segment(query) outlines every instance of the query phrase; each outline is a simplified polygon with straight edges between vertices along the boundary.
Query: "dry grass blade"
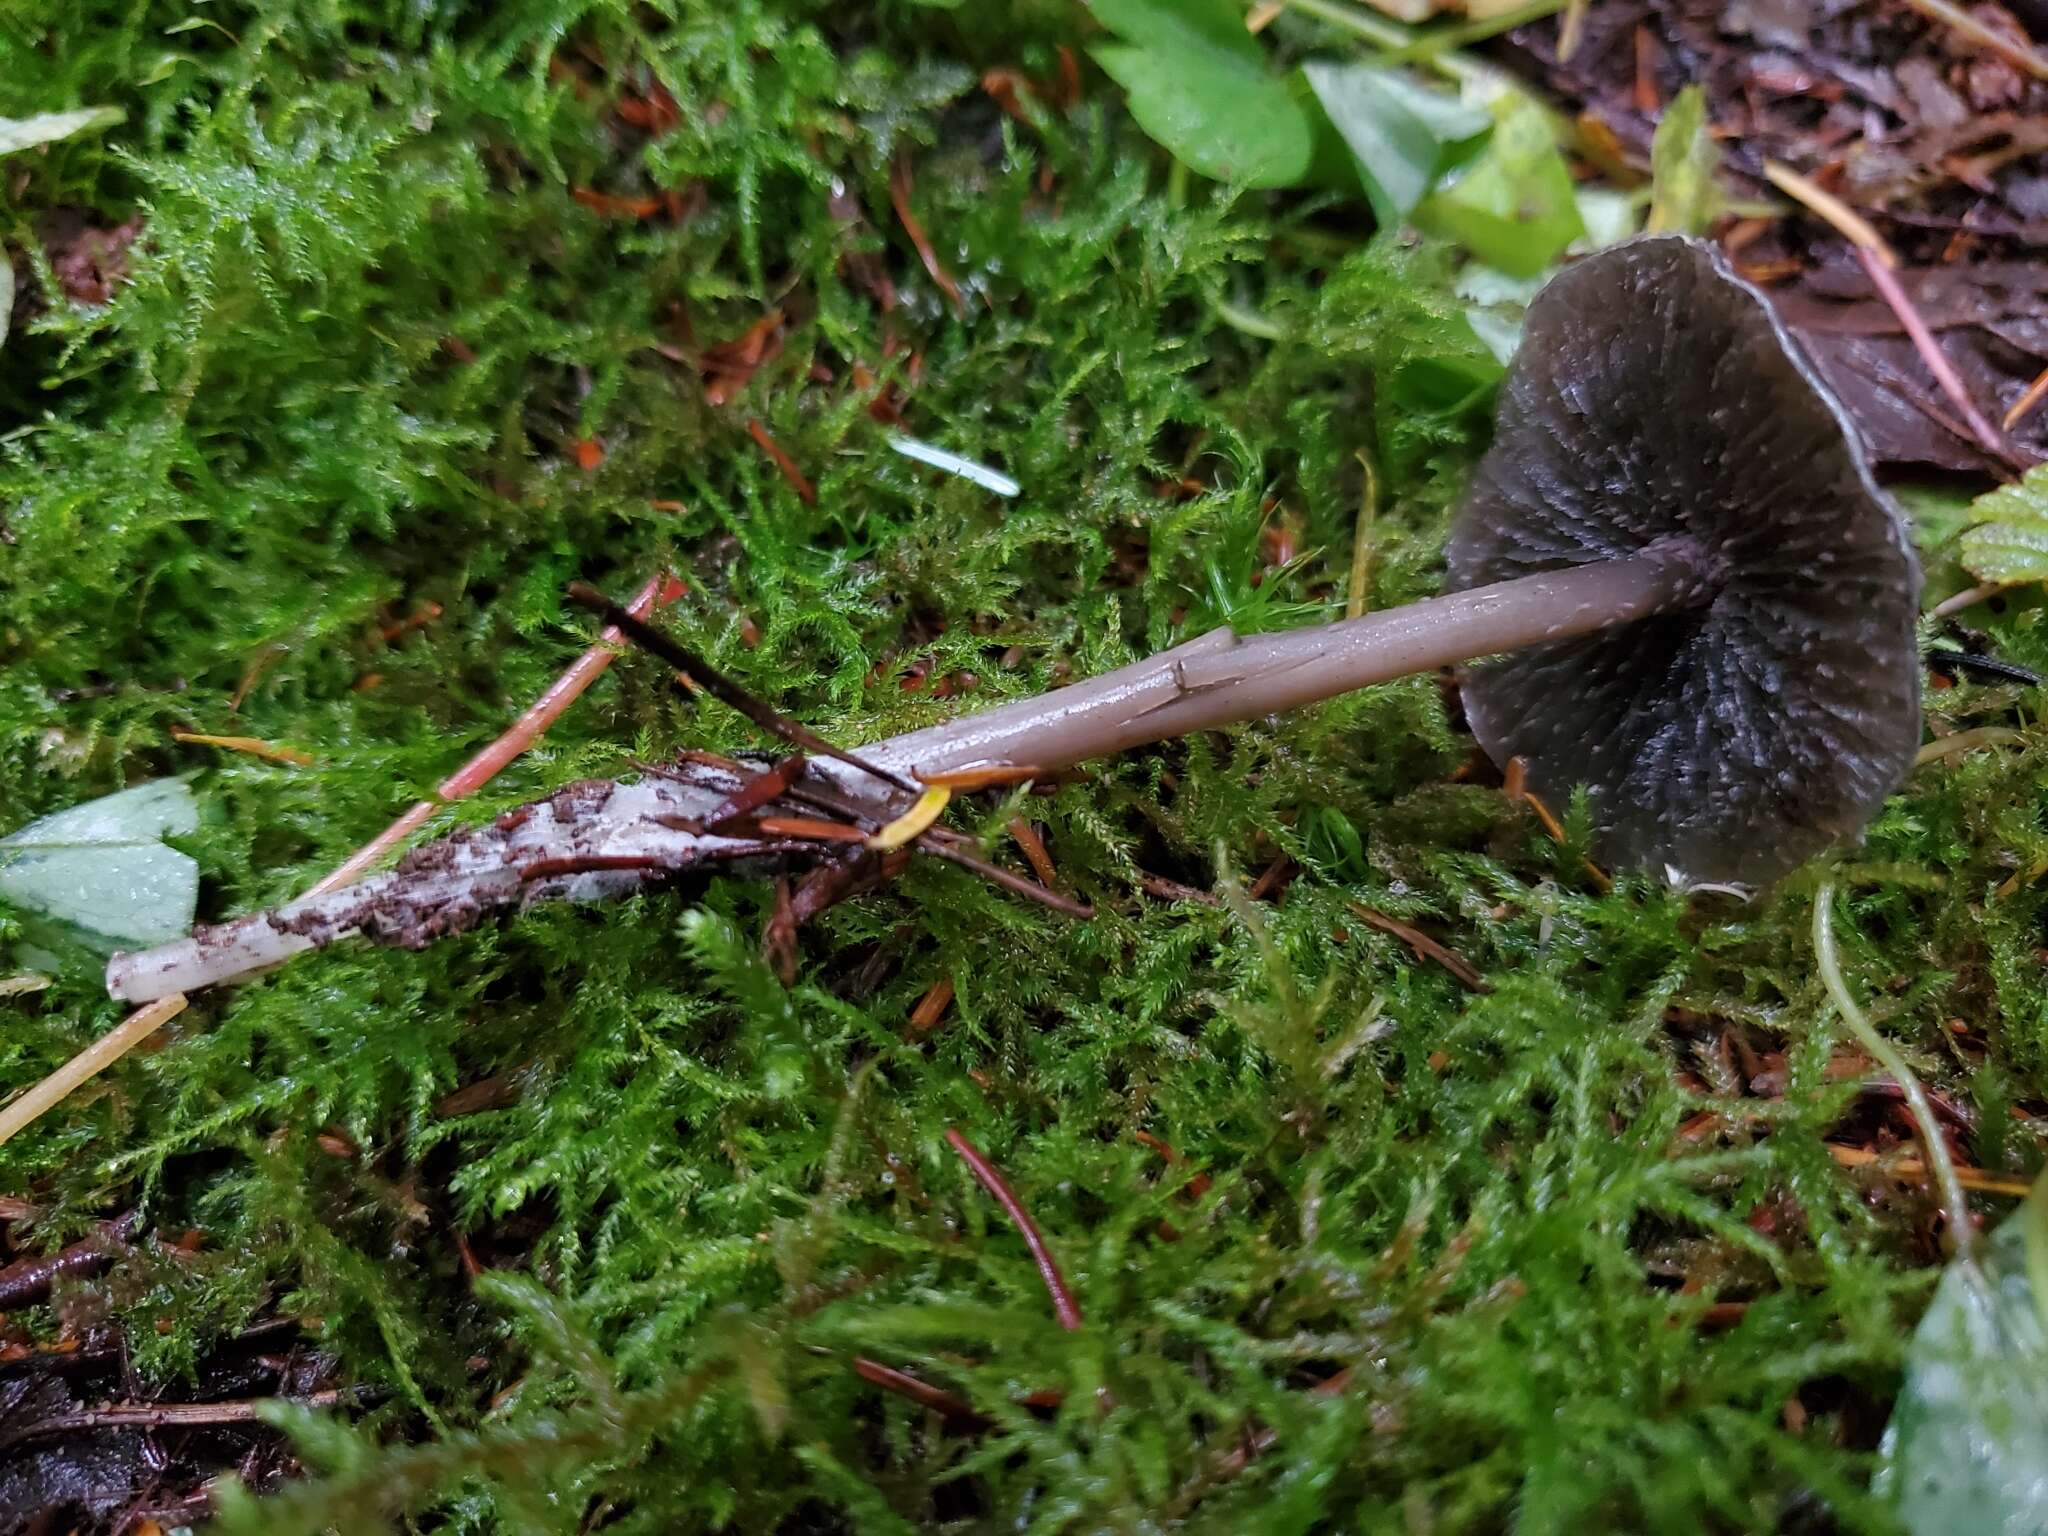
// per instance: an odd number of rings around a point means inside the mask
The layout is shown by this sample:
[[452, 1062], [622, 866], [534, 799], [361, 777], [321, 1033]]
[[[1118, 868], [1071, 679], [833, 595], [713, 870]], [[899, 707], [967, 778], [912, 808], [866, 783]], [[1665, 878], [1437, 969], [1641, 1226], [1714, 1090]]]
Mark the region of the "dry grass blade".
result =
[[1950, 29], [1960, 37], [2040, 80], [2048, 81], [2048, 59], [2024, 41], [2004, 34], [1948, 0], [1904, 0], [1908, 5], [1930, 19]]
[[1901, 1089], [1919, 1131], [1926, 1158], [1943, 1206], [1950, 1238], [1959, 1261], [1967, 1263], [1973, 1260], [1975, 1233], [1963, 1187], [1946, 1140], [1923, 1085], [1903, 1057], [1865, 1015], [1851, 993], [1839, 963], [1832, 922], [1834, 883], [1831, 879], [1821, 886], [1815, 899], [1812, 927], [1813, 944], [1823, 984], [1837, 1013], [1865, 1051], [1889, 1073]]
[[184, 994], [173, 994], [136, 1010], [83, 1051], [27, 1090], [0, 1112], [0, 1143], [6, 1142], [177, 1015], [188, 1005]]

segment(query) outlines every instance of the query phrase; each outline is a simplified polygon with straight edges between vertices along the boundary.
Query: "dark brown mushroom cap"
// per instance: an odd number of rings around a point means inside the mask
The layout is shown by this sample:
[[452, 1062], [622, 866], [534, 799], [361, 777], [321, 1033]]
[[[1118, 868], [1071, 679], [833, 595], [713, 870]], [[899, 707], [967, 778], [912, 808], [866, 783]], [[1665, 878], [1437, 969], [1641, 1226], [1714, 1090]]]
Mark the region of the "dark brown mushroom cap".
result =
[[1674, 535], [1689, 536], [1727, 576], [1702, 605], [1571, 641], [1548, 644], [1474, 667], [1463, 691], [1472, 729], [1496, 762], [1525, 758], [1533, 788], [1558, 799], [1585, 785], [1607, 859], [1693, 882], [1768, 882], [1860, 828], [1907, 774], [1922, 734], [1914, 635], [1920, 577], [1904, 526], [1871, 477], [1850, 421], [1756, 290], [1735, 276], [1716, 250], [1682, 237], [1640, 238], [1576, 262], [1543, 288], [1529, 310], [1524, 340], [1502, 391], [1495, 438], [1456, 517], [1447, 550], [1452, 590], [1633, 553]]

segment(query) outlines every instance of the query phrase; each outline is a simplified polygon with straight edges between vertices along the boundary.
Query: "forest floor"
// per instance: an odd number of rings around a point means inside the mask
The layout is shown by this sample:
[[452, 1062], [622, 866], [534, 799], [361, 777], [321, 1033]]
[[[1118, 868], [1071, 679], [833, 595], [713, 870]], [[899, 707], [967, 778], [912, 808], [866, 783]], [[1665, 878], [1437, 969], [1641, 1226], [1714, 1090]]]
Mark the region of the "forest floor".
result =
[[[1944, 1251], [1911, 1117], [1837, 1025], [1814, 964], [1813, 897], [1828, 876], [1851, 985], [1928, 1083], [1987, 1226], [2040, 1169], [2048, 1111], [2048, 739], [2029, 727], [1930, 760], [1843, 859], [1746, 901], [1590, 869], [1583, 805], [1553, 834], [1473, 748], [1439, 680], [1421, 676], [1257, 726], [1128, 754], [1041, 795], [980, 794], [953, 821], [1021, 871], [1020, 820], [1084, 923], [931, 861], [805, 925], [788, 986], [763, 951], [774, 887], [726, 877], [605, 907], [545, 908], [416, 953], [340, 945], [251, 986], [202, 993], [147, 1044], [0, 1150], [0, 1527], [171, 1529], [225, 1497], [238, 1530], [380, 1530], [396, 1511], [472, 1531], [1890, 1531], [1876, 1448]], [[1497, 361], [1472, 328], [1449, 246], [1374, 229], [1355, 193], [1233, 191], [1185, 173], [1131, 121], [1079, 5], [434, 3], [97, 0], [10, 25], [0, 110], [117, 105], [126, 120], [0, 162], [17, 294], [0, 367], [0, 831], [142, 780], [192, 774], [205, 921], [288, 900], [501, 732], [593, 638], [569, 580], [624, 594], [673, 572], [663, 623], [757, 694], [848, 746], [1103, 670], [1225, 622], [1249, 632], [1342, 613], [1371, 463], [1370, 604], [1436, 591], [1445, 521], [1488, 434]], [[1739, 191], [1764, 194], [1764, 157], [1843, 184], [1828, 112], [1891, 79], [1895, 124], [2002, 110], [2022, 142], [2048, 88], [1939, 51], [1926, 29], [1703, 44], [1693, 5], [1599, 6], [1574, 63], [1558, 63], [1554, 19], [1488, 46], [1569, 116], [1606, 114], [1617, 177], [1647, 166], [1649, 125], [1685, 78], [1705, 78]], [[1932, 603], [1957, 591], [1952, 509], [2032, 455], [2048, 410], [2020, 424], [2006, 464], [1951, 427], [1826, 225], [1783, 215], [1725, 219], [1716, 232], [1834, 344], [1924, 522]], [[1981, 147], [1901, 134], [1897, 182], [1854, 181], [1913, 271], [1999, 269], [1936, 318], [1994, 417], [2027, 382], [2030, 198]], [[528, 753], [436, 825], [485, 820], [579, 778], [620, 776], [681, 749], [759, 750], [753, 727], [626, 655]], [[87, 954], [0, 966], [0, 1096], [32, 1084], [122, 1017]], [[1966, 610], [1945, 644], [2048, 670], [2039, 598], [2020, 592]], [[2031, 689], [1974, 674], [1927, 694], [1933, 731], [2028, 725]], [[1014, 499], [890, 451], [900, 433], [1002, 470]], [[1293, 12], [1264, 41], [1289, 56], [1364, 45]], [[1027, 1212], [1071, 1296], [1058, 1307], [992, 1176]], [[249, 737], [283, 758], [173, 737]], [[2005, 199], [1973, 215], [1965, 172]]]

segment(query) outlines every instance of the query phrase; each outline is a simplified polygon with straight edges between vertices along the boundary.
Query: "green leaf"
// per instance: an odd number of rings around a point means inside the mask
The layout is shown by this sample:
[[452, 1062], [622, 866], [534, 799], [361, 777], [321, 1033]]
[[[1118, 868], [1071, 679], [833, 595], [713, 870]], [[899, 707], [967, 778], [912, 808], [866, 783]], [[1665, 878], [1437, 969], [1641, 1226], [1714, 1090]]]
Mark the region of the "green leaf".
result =
[[1714, 176], [1720, 159], [1717, 147], [1709, 132], [1704, 93], [1697, 84], [1683, 88], [1665, 109], [1652, 141], [1653, 190], [1647, 227], [1650, 232], [1704, 233], [1722, 210], [1725, 199]]
[[0, 897], [27, 911], [116, 944], [150, 945], [181, 937], [191, 929], [196, 900], [197, 868], [195, 861], [159, 841], [164, 834], [189, 834], [198, 828], [198, 816], [189, 788], [181, 778], [155, 781], [52, 814], [0, 840]]
[[1353, 155], [1378, 221], [1385, 227], [1406, 218], [1447, 172], [1479, 151], [1494, 122], [1488, 113], [1421, 83], [1403, 70], [1314, 60], [1302, 66], [1306, 81]]
[[1962, 536], [1959, 552], [1963, 566], [1980, 581], [2011, 583], [2048, 580], [2048, 465], [2036, 465], [2023, 479], [1979, 497], [1969, 509], [1973, 525]]
[[121, 109], [110, 107], [98, 107], [65, 112], [42, 114], [22, 119], [0, 119], [0, 155], [6, 155], [120, 123], [125, 115]]
[[1491, 266], [1515, 276], [1532, 276], [1547, 269], [1572, 241], [1586, 233], [1570, 174], [1543, 110], [1520, 92], [1508, 92], [1495, 106], [1497, 124], [1483, 153], [1416, 209], [1416, 223], [1425, 230], [1456, 241]]
[[1945, 1274], [1907, 1352], [1905, 1383], [1885, 1436], [1883, 1481], [1906, 1529], [1915, 1536], [1949, 1536], [1956, 1531], [2011, 1536], [2048, 1529], [2048, 1320], [2036, 1282], [2048, 1270], [2039, 1185], [2024, 1207], [1993, 1234], [1978, 1265], [1958, 1261]]
[[1242, 12], [1225, 0], [1095, 0], [1094, 15], [1123, 41], [1095, 45], [1090, 51], [1102, 68], [1126, 90], [1131, 114], [1145, 132], [1191, 169], [1211, 178], [1256, 187], [1292, 186], [1308, 178], [1315, 164], [1318, 134], [1316, 115], [1284, 78], [1269, 71], [1264, 50], [1244, 28]]

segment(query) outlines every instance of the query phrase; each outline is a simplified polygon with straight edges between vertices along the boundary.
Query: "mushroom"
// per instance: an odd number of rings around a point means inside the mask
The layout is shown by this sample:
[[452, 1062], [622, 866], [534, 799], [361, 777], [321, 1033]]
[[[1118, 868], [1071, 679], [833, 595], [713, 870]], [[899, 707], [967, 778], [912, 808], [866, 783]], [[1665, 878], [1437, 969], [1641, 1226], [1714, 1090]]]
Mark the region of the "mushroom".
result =
[[[1606, 858], [1692, 883], [1764, 883], [1859, 829], [1908, 772], [1921, 735], [1914, 630], [1920, 576], [1903, 525], [1870, 476], [1849, 420], [1764, 302], [1712, 249], [1679, 236], [1640, 239], [1583, 259], [1552, 280], [1529, 308], [1524, 342], [1502, 392], [1496, 435], [1451, 530], [1448, 594], [1327, 626], [1240, 638], [1225, 628], [1110, 674], [866, 747], [857, 759], [812, 757], [802, 782], [851, 817], [879, 824], [902, 812], [910, 779], [996, 764], [1054, 770], [1157, 740], [1266, 716], [1397, 677], [1494, 656], [1470, 672], [1463, 693], [1474, 732], [1495, 761], [1524, 758], [1532, 785], [1550, 795], [1585, 787]], [[396, 871], [111, 962], [109, 991], [139, 1001], [243, 975], [353, 932], [415, 945], [532, 899], [612, 896], [697, 866], [806, 852], [703, 824], [739, 785], [724, 769], [697, 769], [624, 785], [590, 784], [415, 851]]]
[[1227, 630], [1082, 685], [884, 743], [865, 755], [888, 769], [932, 772], [990, 760], [1062, 766], [1152, 740], [1269, 714], [1414, 672], [1499, 655], [1469, 672], [1463, 694], [1472, 729], [1495, 762], [1524, 758], [1532, 787], [1557, 796], [1585, 786], [1605, 857], [1695, 883], [1765, 883], [1859, 829], [1908, 772], [1921, 735], [1914, 634], [1920, 574], [1904, 527], [1869, 473], [1851, 422], [1756, 289], [1737, 278], [1715, 249], [1680, 236], [1652, 236], [1607, 249], [1564, 270], [1531, 303], [1523, 342], [1502, 392], [1495, 438], [1455, 519], [1448, 547], [1451, 594], [1328, 626], [1236, 639]]

